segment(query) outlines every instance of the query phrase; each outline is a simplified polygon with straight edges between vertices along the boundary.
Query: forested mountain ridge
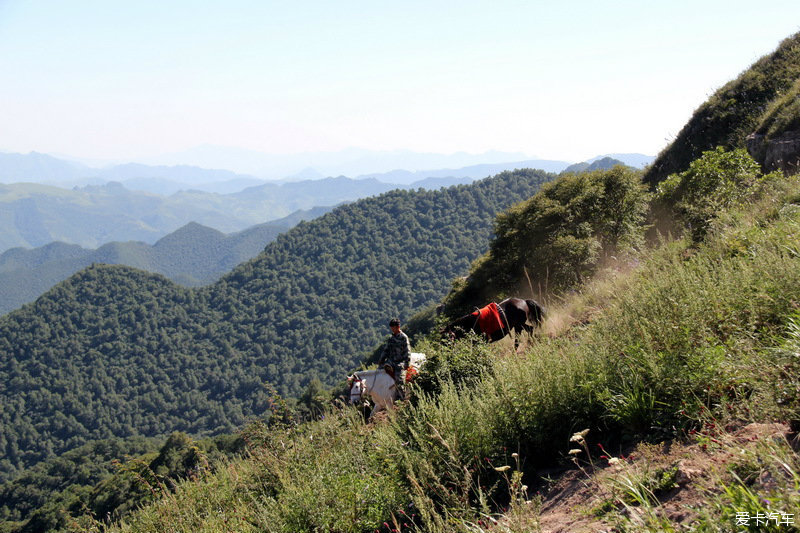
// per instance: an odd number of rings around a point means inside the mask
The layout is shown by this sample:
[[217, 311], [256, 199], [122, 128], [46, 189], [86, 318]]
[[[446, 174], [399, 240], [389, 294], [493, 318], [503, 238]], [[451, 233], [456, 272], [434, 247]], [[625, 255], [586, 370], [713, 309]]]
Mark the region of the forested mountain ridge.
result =
[[[509, 206], [530, 195], [553, 176], [540, 171], [523, 170], [505, 173], [469, 186], [459, 186], [437, 192], [396, 190], [380, 196], [376, 202], [355, 204], [338, 209], [323, 218], [325, 226], [316, 232], [292, 231], [280, 236], [260, 257], [239, 267], [210, 288], [213, 306], [245, 320], [236, 322], [230, 344], [244, 347], [253, 343], [287, 351], [296, 363], [311, 364], [315, 374], [327, 383], [341, 375], [342, 368], [357, 360], [357, 354], [386, 337], [386, 321], [392, 316], [407, 318], [419, 309], [440, 300], [455, 276], [464, 271], [472, 257], [477, 257], [488, 245], [494, 216], [501, 205]], [[267, 378], [281, 381], [279, 392], [287, 395], [303, 384], [295, 380], [302, 369], [283, 359], [281, 365], [267, 364]], [[311, 330], [296, 328], [297, 323], [314, 325]], [[315, 223], [300, 224], [297, 230]], [[296, 345], [300, 351], [288, 349]]]
[[193, 222], [161, 238], [153, 245], [135, 241], [106, 243], [95, 251], [57, 241], [35, 249], [15, 248], [0, 254], [0, 314], [6, 313], [34, 300], [55, 284], [93, 263], [121, 264], [164, 275], [177, 283], [187, 286], [198, 286], [213, 282], [241, 263], [256, 256], [269, 242], [302, 220], [308, 220], [330, 211], [333, 207], [322, 207], [294, 213], [286, 218], [257, 225], [239, 232], [226, 234]]
[[264, 384], [271, 384], [283, 395], [298, 395], [313, 376], [331, 385], [355, 365], [363, 353], [386, 336], [386, 319], [397, 314], [405, 319], [420, 308], [438, 302], [458, 275], [488, 247], [495, 214], [531, 195], [554, 175], [539, 171], [506, 172], [473, 184], [432, 191], [395, 191], [340, 207], [318, 219], [300, 224], [271, 243], [260, 256], [240, 266], [212, 286], [201, 289], [184, 289], [160, 276], [121, 266], [95, 265], [71, 277], [29, 305], [0, 318], [0, 446], [6, 453], [0, 463], [0, 479], [51, 454], [74, 448], [89, 439], [135, 435], [155, 435], [175, 431], [204, 434], [235, 430], [249, 416], [264, 413], [270, 396]]

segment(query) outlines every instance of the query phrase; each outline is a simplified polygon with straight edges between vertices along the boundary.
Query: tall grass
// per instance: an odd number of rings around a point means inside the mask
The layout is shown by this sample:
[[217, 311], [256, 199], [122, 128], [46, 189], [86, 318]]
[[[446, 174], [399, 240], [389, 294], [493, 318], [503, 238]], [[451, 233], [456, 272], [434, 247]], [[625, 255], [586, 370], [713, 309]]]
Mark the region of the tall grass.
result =
[[207, 479], [182, 483], [174, 494], [132, 516], [120, 527], [120, 531], [259, 531], [292, 533], [319, 531], [342, 532], [371, 532], [384, 527], [383, 523], [393, 515], [402, 517], [409, 501], [402, 489], [398, 471], [386, 467], [390, 459], [379, 442], [382, 429], [367, 431], [357, 413], [347, 409], [334, 416], [300, 426], [269, 428], [260, 424], [251, 425], [245, 432], [250, 444], [250, 455], [247, 459], [229, 464]]

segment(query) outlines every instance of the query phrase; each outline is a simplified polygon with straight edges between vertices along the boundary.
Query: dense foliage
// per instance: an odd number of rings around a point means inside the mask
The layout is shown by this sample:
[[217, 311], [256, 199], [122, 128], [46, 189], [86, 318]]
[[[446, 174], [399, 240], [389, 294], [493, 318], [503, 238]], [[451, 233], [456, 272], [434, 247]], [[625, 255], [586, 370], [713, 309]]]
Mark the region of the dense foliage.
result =
[[376, 345], [386, 334], [386, 319], [393, 315], [408, 317], [414, 309], [439, 301], [454, 277], [487, 248], [495, 213], [533, 194], [552, 174], [527, 170], [507, 173], [471, 185], [433, 191], [396, 191], [341, 207], [319, 219], [299, 225], [268, 246], [264, 253], [208, 288], [191, 290], [177, 286], [164, 278], [121, 266], [94, 265], [63, 282], [33, 303], [0, 319], [0, 451], [0, 481], [21, 468], [75, 447], [89, 439], [165, 434], [176, 430], [198, 435], [231, 431], [267, 409], [270, 395], [264, 384], [271, 384], [284, 396], [299, 396], [315, 377], [329, 387], [357, 364], [362, 352]]
[[172, 488], [177, 481], [207, 475], [225, 460], [239, 455], [243, 452], [244, 442], [239, 436], [221, 436], [211, 439], [193, 440], [183, 433], [173, 433], [163, 442], [139, 437], [93, 441], [60, 456], [49, 459], [29, 469], [15, 480], [0, 484], [0, 530], [4, 533], [18, 533], [69, 530], [85, 515], [106, 520], [116, 519], [159, 497]]
[[[762, 58], [734, 80], [726, 84], [699, 107], [671, 144], [660, 154], [645, 175], [645, 181], [653, 186], [671, 174], [683, 171], [704, 152], [720, 146], [728, 150], [744, 147], [746, 137], [758, 129], [767, 116], [775, 110], [775, 101], [780, 99], [794, 87], [800, 78], [800, 32], [784, 40], [773, 53]], [[766, 120], [770, 125], [777, 122]]]
[[[151, 439], [135, 437], [127, 439], [112, 439], [90, 442], [60, 456], [51, 458], [25, 471], [23, 475], [0, 485], [0, 531], [37, 530], [51, 530], [58, 521], [59, 511], [87, 498], [88, 494], [96, 484], [107, 478], [116, 471], [116, 462], [130, 456], [137, 456], [157, 450], [157, 444]], [[45, 520], [45, 516], [55, 515]]]
[[495, 229], [496, 237], [492, 242], [490, 252], [475, 263], [467, 280], [457, 284], [448, 299], [448, 308], [457, 313], [497, 295], [509, 295], [522, 292], [535, 295], [576, 286], [594, 272], [599, 265], [610, 260], [611, 254], [622, 254], [642, 244], [643, 224], [648, 207], [648, 195], [641, 181], [639, 172], [623, 166], [616, 166], [610, 170], [568, 175], [545, 185], [536, 195], [498, 216]]
[[15, 248], [0, 254], [0, 314], [6, 313], [34, 300], [54, 285], [93, 263], [121, 264], [164, 275], [177, 283], [187, 286], [197, 286], [213, 282], [239, 264], [256, 256], [269, 243], [304, 217], [311, 219], [329, 210], [321, 208], [313, 211], [301, 212], [290, 218], [258, 225], [236, 233], [226, 235], [214, 229], [191, 223], [160, 239], [153, 245], [135, 241], [107, 243], [94, 251], [63, 243], [53, 243], [31, 250]]
[[746, 200], [751, 200], [758, 187], [763, 184], [765, 178], [762, 174], [759, 166], [747, 153], [743, 148], [727, 152], [719, 148], [705, 152], [700, 158], [692, 162], [686, 171], [671, 176], [659, 184], [658, 189], [657, 201], [681, 219], [696, 240], [702, 239], [708, 231], [710, 223], [722, 212]]

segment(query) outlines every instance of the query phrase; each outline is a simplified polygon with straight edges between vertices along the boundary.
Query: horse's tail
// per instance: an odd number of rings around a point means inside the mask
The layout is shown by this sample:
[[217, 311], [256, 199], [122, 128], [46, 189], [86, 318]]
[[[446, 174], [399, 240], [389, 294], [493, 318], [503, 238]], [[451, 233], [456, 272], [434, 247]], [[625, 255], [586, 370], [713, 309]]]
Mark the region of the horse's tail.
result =
[[540, 326], [543, 320], [546, 313], [545, 309], [536, 301], [531, 299], [524, 300], [528, 307], [528, 319], [533, 322], [535, 326]]

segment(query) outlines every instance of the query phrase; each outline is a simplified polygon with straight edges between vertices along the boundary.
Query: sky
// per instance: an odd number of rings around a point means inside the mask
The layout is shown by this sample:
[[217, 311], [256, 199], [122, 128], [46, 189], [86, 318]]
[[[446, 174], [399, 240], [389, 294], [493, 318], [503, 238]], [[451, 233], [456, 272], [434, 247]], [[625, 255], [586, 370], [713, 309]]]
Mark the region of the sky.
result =
[[800, 29], [800, 3], [796, 0], [627, 2], [507, 0], [443, 2], [434, 0], [246, 1], [126, 0], [0, 0], [0, 151], [25, 153], [33, 151], [106, 161], [136, 160], [206, 145], [233, 147], [273, 154], [337, 151], [353, 147], [370, 150], [408, 150], [433, 153], [504, 151], [540, 158], [581, 161], [603, 153], [658, 153], [675, 136], [694, 110], [713, 92]]

